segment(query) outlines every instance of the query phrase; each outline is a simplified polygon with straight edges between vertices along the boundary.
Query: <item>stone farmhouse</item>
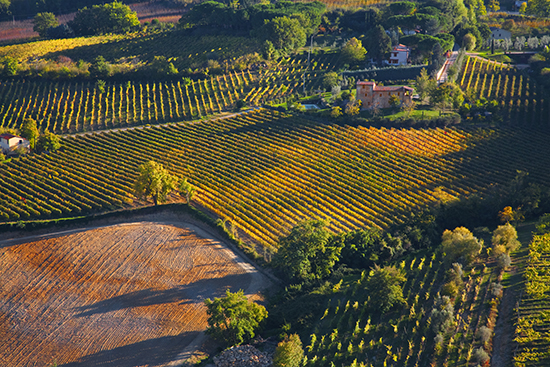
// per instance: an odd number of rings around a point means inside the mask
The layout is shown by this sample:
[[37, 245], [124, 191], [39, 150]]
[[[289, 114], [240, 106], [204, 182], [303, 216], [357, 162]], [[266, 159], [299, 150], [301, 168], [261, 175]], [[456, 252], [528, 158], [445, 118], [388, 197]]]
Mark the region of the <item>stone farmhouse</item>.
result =
[[357, 89], [356, 98], [362, 102], [362, 109], [371, 109], [375, 107], [380, 108], [386, 108], [390, 107], [389, 99], [392, 95], [396, 95], [400, 100], [402, 105], [406, 103], [412, 103], [414, 89], [406, 86], [377, 86], [375, 82], [361, 81], [357, 81]]
[[500, 28], [491, 27], [491, 34], [490, 38], [493, 39], [503, 40], [504, 39], [511, 39], [511, 32]]
[[29, 141], [27, 139], [11, 134], [4, 133], [6, 134], [0, 134], [0, 149], [4, 154], [8, 155], [12, 153], [19, 148], [29, 149], [30, 145]]

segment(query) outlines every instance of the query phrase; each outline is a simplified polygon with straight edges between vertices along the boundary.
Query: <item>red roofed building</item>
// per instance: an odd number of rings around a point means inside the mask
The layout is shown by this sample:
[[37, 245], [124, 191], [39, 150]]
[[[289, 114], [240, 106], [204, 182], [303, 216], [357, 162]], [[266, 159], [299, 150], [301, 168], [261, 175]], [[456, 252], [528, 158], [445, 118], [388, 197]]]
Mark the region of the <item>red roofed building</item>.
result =
[[19, 148], [23, 148], [28, 149], [30, 145], [28, 140], [24, 138], [11, 134], [0, 134], [0, 150], [5, 154], [9, 154], [13, 152]]
[[410, 48], [404, 45], [400, 44], [399, 45], [393, 46], [388, 63], [389, 64], [394, 66], [403, 65], [407, 65], [409, 60]]
[[380, 108], [386, 108], [391, 107], [389, 102], [390, 96], [395, 95], [401, 100], [401, 104], [412, 103], [412, 99], [414, 90], [412, 88], [405, 86], [376, 86], [376, 82], [358, 81], [357, 84], [357, 89], [356, 98], [362, 102], [362, 109], [371, 109], [375, 107]]

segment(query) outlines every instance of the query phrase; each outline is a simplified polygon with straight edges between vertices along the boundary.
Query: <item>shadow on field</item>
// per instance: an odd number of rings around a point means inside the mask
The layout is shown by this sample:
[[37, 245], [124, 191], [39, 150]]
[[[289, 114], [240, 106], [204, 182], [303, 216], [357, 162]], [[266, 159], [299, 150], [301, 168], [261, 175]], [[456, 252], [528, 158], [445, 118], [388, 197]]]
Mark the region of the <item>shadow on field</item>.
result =
[[192, 342], [199, 332], [190, 332], [172, 336], [166, 336], [154, 339], [147, 340], [88, 355], [75, 362], [59, 365], [59, 367], [92, 367], [96, 366], [109, 367], [157, 366], [163, 365], [175, 359], [177, 356], [188, 344]]
[[79, 307], [74, 309], [77, 313], [74, 317], [86, 317], [94, 314], [110, 312], [128, 308], [148, 306], [177, 302], [181, 305], [202, 303], [205, 299], [223, 296], [228, 288], [233, 292], [247, 288], [251, 281], [252, 276], [247, 273], [226, 276], [222, 278], [208, 279], [202, 279], [187, 285], [183, 285], [168, 289], [162, 290], [155, 290], [150, 288], [121, 295], [107, 299], [88, 305]]

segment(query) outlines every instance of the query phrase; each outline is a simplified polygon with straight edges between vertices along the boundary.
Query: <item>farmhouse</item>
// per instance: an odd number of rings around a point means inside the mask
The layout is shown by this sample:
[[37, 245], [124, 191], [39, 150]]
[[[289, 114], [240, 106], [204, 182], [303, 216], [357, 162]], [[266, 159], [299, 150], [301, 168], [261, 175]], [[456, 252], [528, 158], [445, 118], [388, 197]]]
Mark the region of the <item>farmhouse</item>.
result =
[[11, 134], [0, 134], [0, 148], [5, 155], [9, 154], [13, 152], [19, 148], [23, 148], [28, 149], [30, 145], [28, 140], [24, 138]]
[[405, 86], [376, 86], [376, 82], [361, 81], [357, 81], [357, 93], [356, 98], [362, 101], [362, 109], [371, 109], [375, 107], [380, 108], [386, 108], [390, 107], [390, 97], [395, 94], [400, 100], [402, 104], [407, 103], [411, 103], [414, 90], [412, 88]]
[[400, 65], [407, 65], [409, 57], [410, 52], [410, 48], [404, 45], [400, 44], [398, 45], [393, 47], [392, 51], [391, 51], [389, 60], [387, 62], [388, 64], [393, 65], [399, 66]]

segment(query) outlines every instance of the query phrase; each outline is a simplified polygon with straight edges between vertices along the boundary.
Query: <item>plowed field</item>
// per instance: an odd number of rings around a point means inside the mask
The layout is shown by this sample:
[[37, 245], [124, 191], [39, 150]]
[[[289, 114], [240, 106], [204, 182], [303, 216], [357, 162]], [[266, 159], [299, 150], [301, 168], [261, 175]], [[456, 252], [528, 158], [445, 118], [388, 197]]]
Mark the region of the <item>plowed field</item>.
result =
[[206, 327], [206, 313], [202, 300], [222, 295], [229, 286], [234, 291], [244, 288], [246, 293], [257, 292], [264, 278], [218, 241], [208, 239], [209, 235], [191, 224], [180, 227], [166, 223], [141, 222], [100, 228], [19, 244], [5, 244], [0, 246], [0, 364], [7, 366], [46, 366], [53, 363], [66, 366], [153, 366], [164, 365], [175, 359]]

